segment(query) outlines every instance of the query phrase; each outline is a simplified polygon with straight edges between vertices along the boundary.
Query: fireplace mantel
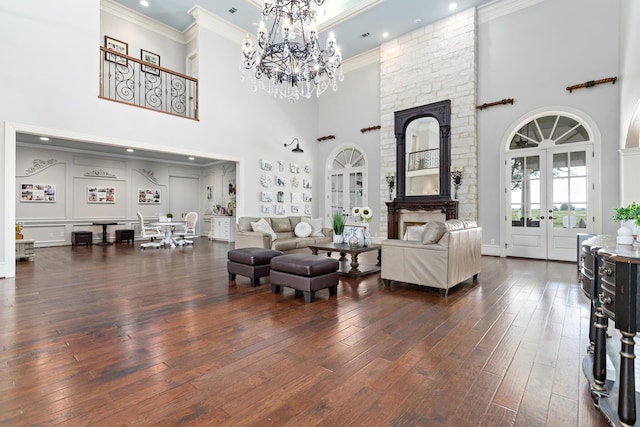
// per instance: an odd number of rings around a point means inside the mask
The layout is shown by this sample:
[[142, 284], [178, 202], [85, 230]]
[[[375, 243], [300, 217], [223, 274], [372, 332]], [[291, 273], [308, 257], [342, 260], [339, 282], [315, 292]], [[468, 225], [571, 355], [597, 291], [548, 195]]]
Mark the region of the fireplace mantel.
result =
[[398, 239], [400, 234], [400, 216], [402, 211], [439, 211], [445, 215], [446, 219], [456, 219], [458, 216], [458, 201], [442, 198], [437, 198], [426, 200], [422, 198], [414, 200], [408, 198], [404, 200], [400, 199], [396, 199], [390, 202], [386, 202], [388, 213], [388, 239]]

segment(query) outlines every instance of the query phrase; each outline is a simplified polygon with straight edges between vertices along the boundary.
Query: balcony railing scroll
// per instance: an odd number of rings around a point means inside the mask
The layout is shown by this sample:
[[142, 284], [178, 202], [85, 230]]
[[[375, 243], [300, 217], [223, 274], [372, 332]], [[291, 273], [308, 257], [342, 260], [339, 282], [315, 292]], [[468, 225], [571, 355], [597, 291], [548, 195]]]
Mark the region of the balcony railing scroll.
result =
[[190, 119], [198, 120], [198, 80], [180, 73], [154, 65], [100, 46], [100, 98], [136, 106]]
[[409, 153], [408, 160], [408, 171], [416, 171], [435, 168], [439, 168], [439, 151], [441, 150], [437, 149], [431, 149], [414, 152]]

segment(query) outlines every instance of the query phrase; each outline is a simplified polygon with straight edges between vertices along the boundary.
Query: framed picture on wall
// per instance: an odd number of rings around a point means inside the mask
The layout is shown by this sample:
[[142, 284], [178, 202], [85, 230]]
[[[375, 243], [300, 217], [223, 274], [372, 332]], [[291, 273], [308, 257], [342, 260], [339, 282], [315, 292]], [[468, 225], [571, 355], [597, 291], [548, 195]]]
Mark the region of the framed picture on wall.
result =
[[[104, 44], [107, 49], [120, 53], [124, 55], [128, 55], [128, 44], [126, 43], [105, 35], [105, 39]], [[105, 60], [110, 62], [114, 62], [120, 65], [127, 66], [127, 60], [123, 57], [116, 54], [112, 52], [105, 52]]]
[[[142, 61], [153, 65], [160, 66], [160, 56], [151, 52], [141, 49], [141, 55], [140, 57]], [[159, 76], [160, 72], [158, 68], [151, 67], [145, 64], [141, 64], [141, 71], [157, 76]]]
[[138, 204], [160, 204], [161, 200], [161, 195], [160, 190], [148, 189], [138, 189]]
[[20, 202], [43, 202], [56, 203], [56, 194], [55, 185], [49, 184], [40, 184], [23, 183], [21, 186], [21, 195]]
[[89, 186], [87, 193], [87, 203], [91, 203], [110, 204], [115, 203], [115, 187], [103, 187]]

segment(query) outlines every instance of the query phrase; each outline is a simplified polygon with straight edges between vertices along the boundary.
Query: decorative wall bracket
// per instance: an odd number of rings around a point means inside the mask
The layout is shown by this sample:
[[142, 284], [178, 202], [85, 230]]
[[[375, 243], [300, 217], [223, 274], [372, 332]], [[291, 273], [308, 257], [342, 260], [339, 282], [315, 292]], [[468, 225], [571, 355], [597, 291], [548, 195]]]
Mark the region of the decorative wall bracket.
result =
[[317, 141], [320, 142], [327, 140], [331, 140], [337, 138], [333, 135], [327, 135], [329, 136], [325, 136], [317, 138]]
[[610, 83], [615, 84], [617, 80], [617, 77], [609, 77], [611, 78], [606, 78], [597, 80], [593, 80], [578, 84], [566, 87], [566, 90], [570, 92], [571, 94], [574, 89], [592, 87], [596, 85], [606, 83]]
[[105, 169], [98, 169], [96, 170], [95, 170], [84, 173], [84, 176], [92, 177], [111, 178], [117, 178], [117, 176], [116, 175], [104, 170]]
[[59, 162], [55, 159], [44, 160], [38, 159], [34, 159], [33, 161], [33, 165], [32, 167], [25, 170], [25, 175], [28, 176], [35, 174]]
[[476, 109], [482, 110], [486, 108], [488, 108], [499, 105], [511, 104], [515, 103], [513, 98], [506, 98], [508, 99], [503, 99], [499, 101], [484, 104], [476, 106]]
[[367, 132], [381, 129], [381, 127], [380, 125], [376, 125], [376, 126], [369, 127], [361, 129], [361, 133], [365, 133]]
[[157, 184], [158, 184], [158, 179], [154, 176], [154, 172], [152, 170], [138, 169], [134, 169], [134, 170], [142, 175], [151, 182]]

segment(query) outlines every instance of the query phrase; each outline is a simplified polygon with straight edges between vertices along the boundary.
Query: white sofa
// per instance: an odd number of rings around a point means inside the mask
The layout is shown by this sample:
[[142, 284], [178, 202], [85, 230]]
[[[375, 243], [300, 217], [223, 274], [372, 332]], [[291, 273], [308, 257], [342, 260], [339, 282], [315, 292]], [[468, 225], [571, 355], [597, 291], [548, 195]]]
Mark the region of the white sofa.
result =
[[449, 289], [472, 277], [476, 280], [481, 268], [481, 244], [482, 230], [474, 221], [460, 220], [455, 219], [444, 222], [446, 230], [440, 239], [434, 243], [425, 243], [421, 240], [401, 240], [391, 239], [382, 241], [382, 263], [381, 274], [385, 285], [390, 285], [392, 281], [408, 283], [431, 287], [439, 289], [441, 295], [446, 296]]

